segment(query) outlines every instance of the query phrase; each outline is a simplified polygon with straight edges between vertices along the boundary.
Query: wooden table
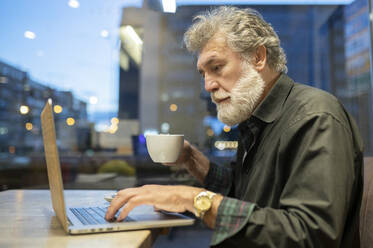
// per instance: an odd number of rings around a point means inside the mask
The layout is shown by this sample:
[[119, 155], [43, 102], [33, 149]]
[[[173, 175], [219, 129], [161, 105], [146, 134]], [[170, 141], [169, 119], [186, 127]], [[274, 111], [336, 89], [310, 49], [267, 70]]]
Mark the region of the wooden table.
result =
[[[54, 213], [51, 202], [49, 190], [9, 190], [0, 193], [0, 247], [77, 247], [81, 248], [108, 247], [150, 247], [158, 234], [160, 230], [146, 230], [80, 235], [69, 235], [65, 233]], [[80, 205], [100, 203], [105, 203], [103, 196], [114, 191], [90, 190], [65, 190], [65, 197], [66, 205]]]

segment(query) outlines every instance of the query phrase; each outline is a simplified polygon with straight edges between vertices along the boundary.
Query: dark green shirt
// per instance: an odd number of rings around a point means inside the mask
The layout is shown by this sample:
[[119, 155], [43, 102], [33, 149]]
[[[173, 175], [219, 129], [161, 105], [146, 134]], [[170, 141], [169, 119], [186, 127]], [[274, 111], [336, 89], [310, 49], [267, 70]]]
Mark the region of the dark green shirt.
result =
[[207, 189], [226, 195], [219, 207], [215, 230], [210, 244], [220, 247], [334, 247], [359, 247], [359, 214], [363, 189], [362, 166], [363, 162], [362, 143], [356, 124], [337, 99], [328, 93], [311, 87], [295, 83], [283, 73], [249, 119], [239, 125], [240, 135], [236, 162], [230, 168], [212, 164], [205, 180]]

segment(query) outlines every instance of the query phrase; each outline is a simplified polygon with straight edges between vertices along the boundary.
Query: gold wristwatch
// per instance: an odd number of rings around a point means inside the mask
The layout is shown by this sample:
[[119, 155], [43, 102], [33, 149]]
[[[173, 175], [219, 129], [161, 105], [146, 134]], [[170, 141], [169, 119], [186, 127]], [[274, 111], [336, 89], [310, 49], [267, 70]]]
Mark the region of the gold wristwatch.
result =
[[213, 198], [216, 194], [212, 192], [208, 191], [203, 191], [194, 197], [194, 212], [196, 216], [202, 220], [206, 212], [211, 208], [212, 204]]

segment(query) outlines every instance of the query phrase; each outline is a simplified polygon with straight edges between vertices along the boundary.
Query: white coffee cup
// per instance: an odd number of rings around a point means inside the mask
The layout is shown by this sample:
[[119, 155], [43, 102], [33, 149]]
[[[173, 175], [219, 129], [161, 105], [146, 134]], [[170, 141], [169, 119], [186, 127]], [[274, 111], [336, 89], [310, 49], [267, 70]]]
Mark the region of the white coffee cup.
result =
[[184, 135], [180, 134], [148, 134], [146, 137], [146, 144], [148, 152], [152, 160], [157, 163], [172, 163], [176, 162], [183, 148], [184, 140]]

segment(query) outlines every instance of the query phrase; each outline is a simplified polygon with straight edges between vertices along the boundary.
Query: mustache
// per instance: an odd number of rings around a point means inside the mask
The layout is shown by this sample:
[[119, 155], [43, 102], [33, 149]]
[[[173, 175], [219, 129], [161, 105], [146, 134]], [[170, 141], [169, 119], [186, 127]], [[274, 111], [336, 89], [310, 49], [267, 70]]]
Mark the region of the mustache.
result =
[[219, 101], [226, 98], [231, 96], [231, 94], [223, 90], [219, 90], [221, 91], [216, 91], [211, 93], [211, 98], [212, 102], [216, 104]]

